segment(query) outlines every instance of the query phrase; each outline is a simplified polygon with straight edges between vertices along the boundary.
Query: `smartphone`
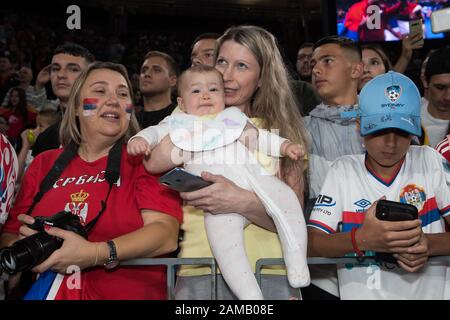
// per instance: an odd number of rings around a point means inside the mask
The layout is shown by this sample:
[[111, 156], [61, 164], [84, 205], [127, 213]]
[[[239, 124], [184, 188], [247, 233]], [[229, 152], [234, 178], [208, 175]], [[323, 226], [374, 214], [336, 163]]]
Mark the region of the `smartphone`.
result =
[[[393, 201], [383, 200], [379, 200], [377, 203], [376, 212], [376, 216], [379, 220], [392, 221], [398, 221], [413, 220], [418, 219], [418, 211], [416, 207], [412, 205]], [[393, 257], [391, 253], [381, 253], [377, 252], [376, 257], [379, 261], [392, 264], [397, 264], [397, 260]]]
[[416, 207], [412, 205], [393, 201], [383, 200], [379, 200], [377, 203], [376, 212], [376, 216], [379, 220], [392, 221], [397, 221], [414, 220], [418, 218], [418, 211]]
[[413, 20], [409, 21], [409, 35], [410, 37], [416, 35], [416, 34], [420, 34], [421, 35], [420, 40], [416, 41], [413, 45], [418, 44], [424, 45], [423, 30], [423, 24], [422, 19], [416, 19], [418, 20]]
[[445, 32], [450, 30], [450, 7], [439, 10], [433, 11], [431, 14], [431, 24], [432, 32], [434, 33], [438, 33]]
[[211, 182], [206, 181], [199, 176], [194, 175], [188, 172], [181, 168], [177, 167], [168, 172], [159, 178], [159, 182], [164, 185], [170, 188], [179, 192], [189, 192], [198, 190], [212, 184]]

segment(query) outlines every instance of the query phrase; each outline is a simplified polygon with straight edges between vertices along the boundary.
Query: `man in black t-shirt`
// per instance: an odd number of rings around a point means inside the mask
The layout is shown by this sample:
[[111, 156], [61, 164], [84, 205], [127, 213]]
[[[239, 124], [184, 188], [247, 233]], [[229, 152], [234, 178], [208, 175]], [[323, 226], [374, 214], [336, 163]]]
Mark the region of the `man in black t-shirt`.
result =
[[172, 92], [176, 87], [179, 70], [177, 65], [172, 57], [165, 53], [158, 51], [151, 51], [146, 54], [140, 71], [139, 84], [140, 91], [143, 99], [143, 111], [137, 113], [136, 116], [141, 127], [144, 128], [157, 124], [167, 116], [170, 115], [176, 106], [176, 102], [172, 102]]

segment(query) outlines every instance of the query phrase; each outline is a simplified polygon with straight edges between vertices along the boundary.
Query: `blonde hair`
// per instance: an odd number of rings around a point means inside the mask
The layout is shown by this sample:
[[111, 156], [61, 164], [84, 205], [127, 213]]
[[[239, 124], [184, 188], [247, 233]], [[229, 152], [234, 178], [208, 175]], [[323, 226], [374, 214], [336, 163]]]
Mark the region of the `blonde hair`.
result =
[[[86, 80], [92, 71], [102, 69], [108, 69], [120, 73], [125, 78], [131, 95], [130, 99], [132, 102], [133, 96], [132, 86], [128, 77], [128, 73], [123, 65], [107, 62], [94, 62], [87, 67], [77, 78], [72, 87], [66, 110], [63, 117], [60, 129], [60, 140], [63, 146], [66, 146], [73, 142], [79, 145], [82, 141], [78, 119], [76, 114], [77, 108], [80, 104], [80, 94], [83, 86]], [[128, 129], [124, 136], [126, 141], [138, 132], [140, 128], [136, 118], [134, 109], [133, 109]], [[121, 138], [119, 136], [117, 140]]]
[[[306, 134], [302, 118], [299, 111], [298, 102], [294, 95], [290, 85], [292, 80], [285, 66], [274, 36], [266, 30], [256, 26], [236, 26], [228, 29], [218, 40], [218, 45], [215, 54], [216, 61], [221, 47], [225, 41], [233, 41], [249, 49], [254, 55], [261, 69], [260, 76], [260, 86], [253, 95], [250, 109], [246, 110], [247, 116], [261, 118], [263, 129], [279, 129], [279, 135], [303, 146], [306, 152], [308, 150]], [[302, 179], [302, 173], [306, 172], [307, 166], [306, 161], [294, 161], [286, 157], [281, 160], [281, 177], [286, 182], [287, 175], [293, 172], [298, 172], [298, 180]]]

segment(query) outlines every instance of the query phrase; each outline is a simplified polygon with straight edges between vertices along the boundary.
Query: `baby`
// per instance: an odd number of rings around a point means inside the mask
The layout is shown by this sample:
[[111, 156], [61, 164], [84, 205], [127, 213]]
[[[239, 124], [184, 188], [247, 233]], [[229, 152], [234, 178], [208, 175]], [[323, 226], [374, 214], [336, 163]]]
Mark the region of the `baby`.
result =
[[[183, 112], [173, 114], [165, 119], [158, 125], [144, 129], [128, 142], [128, 152], [133, 155], [149, 155], [144, 162], [147, 170], [154, 174], [164, 172], [183, 163], [187, 171], [199, 175], [205, 170], [217, 174], [221, 174], [243, 188], [254, 191], [261, 200], [268, 214], [272, 217], [277, 228], [281, 243], [289, 281], [294, 288], [307, 286], [310, 280], [306, 257], [307, 241], [305, 222], [300, 204], [297, 197], [290, 187], [268, 172], [259, 164], [254, 153], [261, 153], [277, 157], [286, 156], [297, 161], [304, 153], [302, 146], [264, 130], [258, 128], [236, 107], [225, 108], [224, 99], [224, 86], [222, 76], [215, 68], [207, 66], [195, 66], [185, 71], [179, 79], [179, 90], [178, 105]], [[205, 212], [205, 227], [212, 252], [229, 287], [239, 299], [264, 299], [254, 276], [246, 255], [244, 245], [243, 228], [249, 223], [244, 217], [236, 213], [215, 215]], [[169, 135], [171, 142], [170, 150], [159, 148], [153, 149], [162, 139]]]

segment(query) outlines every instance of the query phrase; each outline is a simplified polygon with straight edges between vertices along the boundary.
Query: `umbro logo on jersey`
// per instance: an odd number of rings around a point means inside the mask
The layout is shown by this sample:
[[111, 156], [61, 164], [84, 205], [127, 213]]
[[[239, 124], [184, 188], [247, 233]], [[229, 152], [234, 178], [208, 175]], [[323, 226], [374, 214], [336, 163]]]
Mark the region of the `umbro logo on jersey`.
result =
[[365, 213], [368, 208], [371, 204], [371, 202], [370, 201], [363, 198], [355, 202], [353, 204], [360, 208], [356, 208], [355, 212], [360, 213]]
[[316, 201], [315, 206], [316, 207], [324, 206], [325, 207], [331, 207], [335, 205], [337, 205], [336, 204], [335, 200], [333, 203], [333, 198], [325, 195], [319, 195]]
[[359, 207], [363, 209], [364, 209], [372, 204], [371, 203], [371, 202], [365, 199], [361, 199], [357, 201], [354, 204]]

